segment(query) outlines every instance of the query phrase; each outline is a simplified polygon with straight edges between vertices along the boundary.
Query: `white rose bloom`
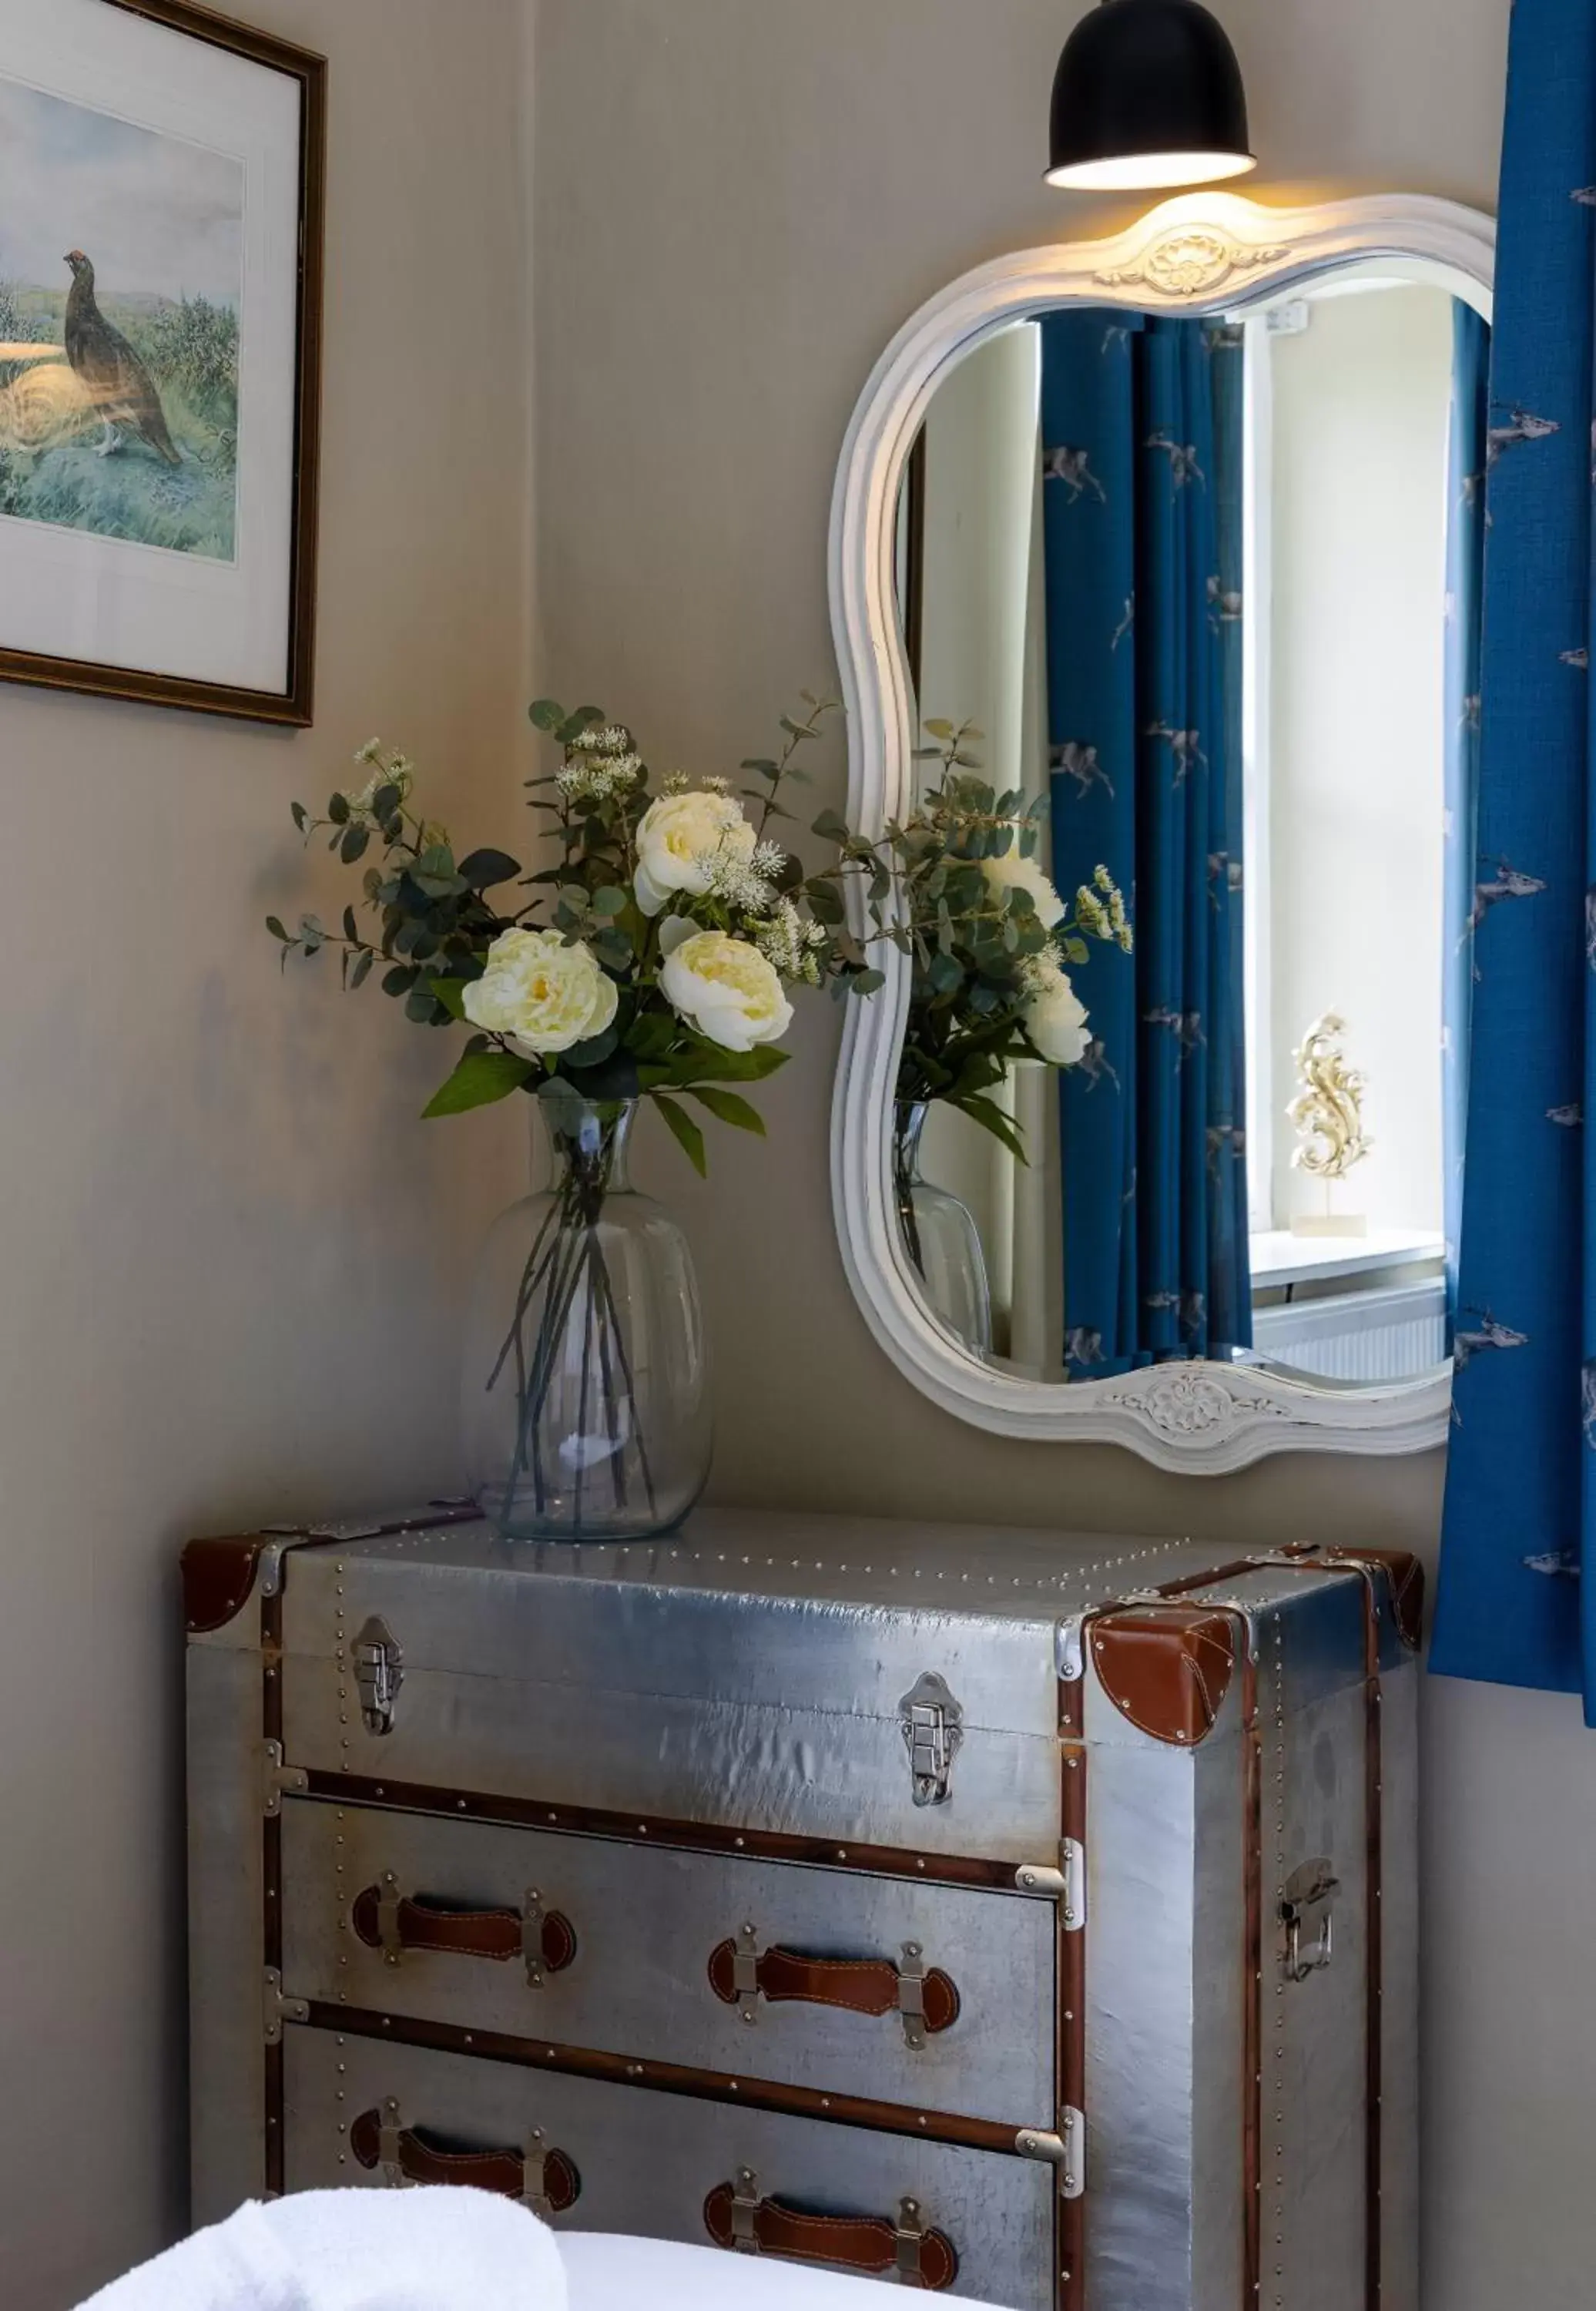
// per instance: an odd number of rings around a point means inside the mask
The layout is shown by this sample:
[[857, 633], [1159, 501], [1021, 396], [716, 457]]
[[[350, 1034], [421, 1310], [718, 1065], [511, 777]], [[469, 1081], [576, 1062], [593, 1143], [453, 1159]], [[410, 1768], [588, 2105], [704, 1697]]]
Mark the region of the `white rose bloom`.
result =
[[484, 977], [467, 985], [462, 1000], [466, 1016], [480, 1029], [510, 1037], [524, 1052], [533, 1056], [555, 1055], [602, 1033], [615, 1020], [619, 990], [585, 944], [567, 945], [557, 932], [513, 928], [501, 935], [490, 947]]
[[1065, 973], [1060, 971], [1055, 977], [1051, 975], [1027, 1005], [1023, 1015], [1025, 1031], [1041, 1058], [1058, 1067], [1074, 1066], [1083, 1059], [1089, 1043], [1088, 1015]]
[[1063, 900], [1034, 859], [1024, 858], [1016, 842], [1004, 856], [986, 858], [981, 863], [989, 887], [1000, 895], [1016, 887], [1028, 892], [1033, 901], [1037, 917], [1045, 929], [1051, 929], [1063, 919], [1066, 911]]
[[707, 1039], [728, 1051], [743, 1052], [781, 1037], [794, 1016], [774, 967], [751, 944], [719, 931], [700, 931], [677, 945], [665, 961], [660, 972], [660, 987], [675, 1010]]
[[698, 790], [659, 796], [646, 811], [635, 833], [639, 863], [633, 887], [639, 909], [647, 916], [658, 915], [674, 892], [701, 897], [711, 888], [712, 870], [710, 862], [720, 857], [745, 862], [752, 857], [757, 839], [738, 802], [730, 797]]

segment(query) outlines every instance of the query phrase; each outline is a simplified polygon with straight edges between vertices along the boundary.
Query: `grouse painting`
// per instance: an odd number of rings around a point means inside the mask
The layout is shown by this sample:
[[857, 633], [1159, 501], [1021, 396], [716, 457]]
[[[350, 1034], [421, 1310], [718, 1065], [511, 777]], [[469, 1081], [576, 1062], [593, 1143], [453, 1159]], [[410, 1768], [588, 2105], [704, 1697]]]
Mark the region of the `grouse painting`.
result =
[[136, 436], [170, 467], [179, 467], [183, 459], [172, 440], [158, 391], [145, 364], [128, 340], [103, 317], [96, 301], [94, 265], [82, 249], [73, 249], [64, 259], [74, 275], [65, 316], [65, 346], [68, 362], [102, 422], [104, 431], [99, 454], [109, 457], [121, 446], [125, 432]]

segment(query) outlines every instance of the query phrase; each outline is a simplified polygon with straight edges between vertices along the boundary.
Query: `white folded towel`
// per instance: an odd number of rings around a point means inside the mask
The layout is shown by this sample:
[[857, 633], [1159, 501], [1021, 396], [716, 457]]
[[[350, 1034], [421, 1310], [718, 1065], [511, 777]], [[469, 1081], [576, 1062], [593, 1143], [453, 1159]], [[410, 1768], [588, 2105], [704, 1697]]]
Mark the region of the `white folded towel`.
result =
[[566, 2311], [566, 2279], [552, 2231], [517, 2203], [473, 2188], [414, 2188], [397, 2193], [356, 2189], [298, 2194], [266, 2205], [253, 2203], [95, 2295], [80, 2311]]

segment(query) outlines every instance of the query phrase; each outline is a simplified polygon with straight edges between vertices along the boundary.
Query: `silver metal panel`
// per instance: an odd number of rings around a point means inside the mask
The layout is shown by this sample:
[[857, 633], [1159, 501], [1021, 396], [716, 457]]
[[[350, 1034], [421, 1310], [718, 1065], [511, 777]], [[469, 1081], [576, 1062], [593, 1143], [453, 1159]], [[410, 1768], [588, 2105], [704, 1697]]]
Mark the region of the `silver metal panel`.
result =
[[[1326, 1698], [1306, 1711], [1263, 1720], [1265, 1988], [1263, 2058], [1264, 2304], [1267, 2311], [1362, 2311], [1365, 2274], [1367, 1943], [1366, 1912], [1365, 1696], [1361, 1686]], [[1329, 1963], [1286, 1980], [1280, 1911], [1292, 1874], [1312, 1861], [1329, 1861], [1339, 1888], [1330, 1912], [1332, 1936]]]
[[261, 1774], [261, 1667], [258, 1656], [224, 1648], [190, 1647], [187, 1663], [191, 2125], [193, 2219], [199, 2226], [221, 2219], [264, 2188], [264, 2042], [262, 2020], [263, 1923]]
[[1094, 1749], [1089, 1762], [1086, 2087], [1089, 2202], [1086, 2300], [1098, 2311], [1231, 2311], [1241, 2297], [1243, 2152], [1240, 2100], [1244, 1905], [1241, 1740], [1214, 1737], [1196, 1752], [1121, 1741]]
[[1418, 1661], [1408, 1653], [1382, 1682], [1382, 2311], [1417, 2311], [1419, 2297], [1418, 2246], [1419, 2150], [1418, 2140], [1419, 1923], [1418, 1874]]
[[1051, 2311], [1055, 2169], [1043, 2163], [630, 2088], [566, 2078], [406, 2046], [291, 2028], [286, 2039], [286, 2181], [291, 2191], [379, 2182], [350, 2154], [345, 2130], [353, 2118], [395, 2097], [405, 2124], [441, 2135], [454, 2148], [514, 2150], [536, 2128], [577, 2167], [582, 2189], [575, 2206], [554, 2219], [556, 2226], [705, 2244], [705, 2196], [745, 2167], [757, 2174], [761, 2192], [821, 2213], [893, 2217], [904, 2196], [918, 2200], [928, 2225], [943, 2229], [956, 2247], [961, 2266], [953, 2292], [1020, 2311]]
[[[713, 2071], [721, 2071], [1048, 2131], [1053, 2124], [1055, 1905], [1047, 1900], [292, 1800], [283, 1806], [284, 1985], [292, 1995]], [[911, 2052], [898, 2012], [871, 2018], [831, 2006], [758, 2001], [752, 2026], [709, 1986], [709, 1955], [746, 1924], [756, 1927], [759, 1944], [824, 1958], [899, 1959], [907, 1942], [953, 1978], [960, 1997], [958, 2019]], [[528, 1888], [569, 1920], [577, 1941], [573, 1964], [530, 1989], [522, 1963], [410, 1951], [391, 1965], [349, 1927], [349, 1903], [388, 1871], [403, 1895], [423, 1893], [451, 1906], [522, 1910]]]

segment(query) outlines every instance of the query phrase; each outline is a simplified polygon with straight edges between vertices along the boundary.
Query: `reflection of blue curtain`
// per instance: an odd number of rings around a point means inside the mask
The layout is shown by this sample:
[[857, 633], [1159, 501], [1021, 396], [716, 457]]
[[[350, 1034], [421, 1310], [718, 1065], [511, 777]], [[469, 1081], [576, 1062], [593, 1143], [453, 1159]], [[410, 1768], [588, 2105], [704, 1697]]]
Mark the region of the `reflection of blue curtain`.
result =
[[1171, 1356], [1216, 1355], [1252, 1341], [1244, 1144], [1241, 872], [1241, 623], [1243, 349], [1239, 329], [1184, 319], [1084, 309], [1043, 320], [1042, 399], [1054, 876], [1067, 895], [1104, 864], [1131, 900], [1137, 942], [1132, 958], [1096, 945], [1077, 981], [1095, 1038], [1084, 1065], [1060, 1078], [1066, 1357], [1073, 1372], [1098, 1374]]
[[1591, 724], [1592, 327], [1596, 246], [1596, 11], [1555, 0], [1518, 0], [1512, 30], [1491, 375], [1482, 687], [1484, 702], [1472, 920], [1473, 978], [1465, 1186], [1456, 1332], [1455, 1419], [1449, 1461], [1434, 1668], [1495, 1681], [1583, 1692], [1588, 1721], [1596, 1717], [1596, 1169], [1581, 1115], [1591, 1115], [1596, 1044], [1595, 764]]
[[1446, 1258], [1449, 1319], [1454, 1319], [1462, 1195], [1472, 960], [1469, 936], [1475, 878], [1480, 718], [1481, 595], [1486, 531], [1485, 507], [1488, 387], [1489, 328], [1482, 318], [1461, 301], [1454, 301], [1452, 398], [1449, 438], [1444, 659], [1445, 833], [1443, 865], [1443, 1035], [1442, 1062]]

